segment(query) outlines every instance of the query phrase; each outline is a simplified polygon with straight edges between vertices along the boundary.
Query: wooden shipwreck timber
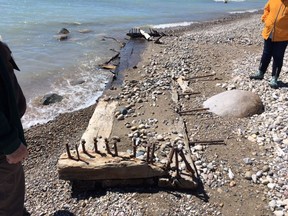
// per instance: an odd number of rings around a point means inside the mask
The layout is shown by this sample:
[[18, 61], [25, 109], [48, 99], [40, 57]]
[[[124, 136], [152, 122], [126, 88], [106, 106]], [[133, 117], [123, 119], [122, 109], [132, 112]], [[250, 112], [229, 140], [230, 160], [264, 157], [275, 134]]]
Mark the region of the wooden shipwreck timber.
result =
[[161, 33], [156, 30], [150, 28], [148, 33], [143, 30], [139, 28], [132, 28], [132, 30], [131, 28], [127, 34], [127, 36], [131, 37], [132, 38], [141, 38], [145, 37], [143, 38], [148, 39], [151, 37], [160, 37], [165, 36], [165, 33], [161, 32]]
[[[58, 162], [59, 179], [69, 180], [77, 184], [76, 188], [92, 189], [96, 186], [108, 187], [123, 185], [132, 185], [155, 184], [161, 187], [169, 187], [187, 189], [195, 189], [197, 186], [197, 181], [196, 174], [190, 155], [186, 153], [185, 146], [180, 144], [175, 141], [167, 160], [166, 165], [156, 160], [155, 152], [159, 149], [159, 142], [151, 143], [143, 142], [139, 144], [136, 139], [132, 139], [130, 144], [130, 150], [123, 152], [118, 150], [120, 138], [114, 136], [110, 138], [114, 116], [117, 106], [117, 102], [108, 102], [100, 99], [93, 115], [79, 145], [66, 144], [66, 152], [61, 155]], [[180, 169], [179, 164], [179, 160], [184, 161], [186, 165], [186, 169]], [[138, 157], [139, 152], [144, 152], [144, 157]]]
[[[70, 180], [77, 189], [92, 190], [100, 186], [104, 187], [121, 186], [142, 186], [146, 184], [175, 189], [196, 189], [201, 181], [194, 163], [190, 147], [196, 144], [221, 144], [225, 141], [192, 141], [188, 138], [186, 125], [183, 117], [208, 110], [199, 107], [192, 110], [183, 110], [179, 102], [180, 98], [187, 96], [191, 97], [201, 92], [193, 92], [189, 85], [189, 78], [171, 76], [170, 86], [161, 93], [157, 91], [144, 93], [137, 85], [142, 78], [133, 65], [124, 73], [134, 76], [126, 76], [124, 86], [120, 88], [112, 87], [104, 92], [103, 96], [98, 100], [96, 108], [87, 128], [78, 144], [66, 143], [66, 152], [61, 155], [58, 162], [59, 179]], [[161, 108], [155, 104], [156, 99], [161, 104]], [[136, 36], [139, 32], [132, 31], [131, 35]], [[137, 96], [137, 97], [131, 103], [131, 97]]]

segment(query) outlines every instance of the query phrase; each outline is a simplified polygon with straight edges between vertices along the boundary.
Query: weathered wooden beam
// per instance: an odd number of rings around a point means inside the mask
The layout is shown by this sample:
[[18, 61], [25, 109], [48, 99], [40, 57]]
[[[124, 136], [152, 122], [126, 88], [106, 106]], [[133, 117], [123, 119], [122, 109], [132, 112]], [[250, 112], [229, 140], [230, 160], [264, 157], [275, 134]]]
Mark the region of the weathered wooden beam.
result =
[[[119, 102], [115, 101], [109, 102], [105, 101], [101, 98], [98, 102], [94, 112], [84, 133], [81, 138], [81, 140], [85, 140], [86, 141], [85, 146], [87, 151], [95, 151], [94, 139], [97, 137], [97, 151], [102, 152], [106, 152], [105, 147], [105, 142], [103, 138], [111, 137], [110, 136], [112, 130], [113, 124], [114, 113]], [[102, 126], [105, 125], [105, 127]]]
[[[120, 156], [117, 157], [110, 155], [103, 157], [99, 154], [92, 152], [88, 152], [94, 157], [92, 158], [88, 156], [82, 152], [79, 152], [79, 156], [80, 160], [70, 159], [66, 153], [62, 154], [58, 162], [58, 171], [60, 179], [69, 180], [96, 180], [129, 179], [136, 179], [156, 177], [164, 177], [168, 174], [163, 165], [159, 164], [149, 164], [139, 159], [135, 158], [131, 159], [127, 153], [119, 152], [118, 153]], [[73, 158], [77, 158], [75, 151], [71, 153]]]

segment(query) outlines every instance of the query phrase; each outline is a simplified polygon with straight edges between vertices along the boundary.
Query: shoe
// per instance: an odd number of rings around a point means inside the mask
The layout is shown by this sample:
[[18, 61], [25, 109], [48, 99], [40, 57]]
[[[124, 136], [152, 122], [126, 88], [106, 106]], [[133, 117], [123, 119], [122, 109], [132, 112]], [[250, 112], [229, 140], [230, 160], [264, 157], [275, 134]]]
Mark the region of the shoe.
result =
[[262, 71], [258, 71], [257, 73], [250, 75], [250, 79], [261, 80], [264, 78], [264, 73]]
[[274, 76], [273, 75], [269, 83], [270, 87], [276, 89], [278, 88], [277, 78]]

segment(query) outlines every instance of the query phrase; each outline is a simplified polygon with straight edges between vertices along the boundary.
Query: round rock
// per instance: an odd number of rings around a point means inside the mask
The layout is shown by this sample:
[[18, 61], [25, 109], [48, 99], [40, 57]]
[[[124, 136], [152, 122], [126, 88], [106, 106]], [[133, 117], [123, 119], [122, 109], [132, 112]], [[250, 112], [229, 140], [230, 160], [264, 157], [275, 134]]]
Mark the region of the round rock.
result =
[[226, 91], [219, 94], [213, 96], [207, 100], [203, 104], [204, 108], [209, 108], [211, 112], [223, 117], [235, 117], [240, 118], [247, 117], [251, 116], [255, 114], [260, 114], [264, 111], [264, 107], [262, 102], [259, 96], [253, 92], [241, 90], [233, 90], [229, 91]]

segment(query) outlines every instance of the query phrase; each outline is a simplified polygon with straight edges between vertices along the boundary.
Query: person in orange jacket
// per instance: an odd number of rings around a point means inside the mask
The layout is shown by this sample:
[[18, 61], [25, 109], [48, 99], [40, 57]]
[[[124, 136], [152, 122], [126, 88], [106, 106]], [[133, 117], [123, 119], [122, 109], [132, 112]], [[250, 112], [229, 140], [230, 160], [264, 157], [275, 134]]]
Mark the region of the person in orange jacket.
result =
[[272, 77], [269, 83], [270, 87], [274, 88], [278, 88], [278, 83], [277, 81], [279, 77], [283, 63], [284, 56], [285, 52], [288, 42], [288, 0], [268, 0], [265, 6], [263, 15], [262, 16], [262, 21], [265, 25], [263, 30], [262, 35], [264, 39], [264, 46], [259, 68], [258, 72], [250, 76], [250, 79], [262, 80], [272, 58], [273, 58], [272, 73]]

